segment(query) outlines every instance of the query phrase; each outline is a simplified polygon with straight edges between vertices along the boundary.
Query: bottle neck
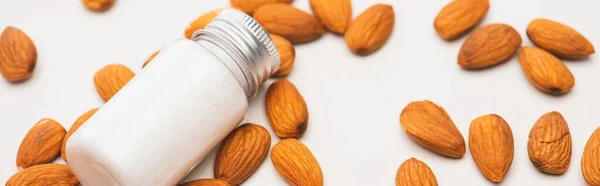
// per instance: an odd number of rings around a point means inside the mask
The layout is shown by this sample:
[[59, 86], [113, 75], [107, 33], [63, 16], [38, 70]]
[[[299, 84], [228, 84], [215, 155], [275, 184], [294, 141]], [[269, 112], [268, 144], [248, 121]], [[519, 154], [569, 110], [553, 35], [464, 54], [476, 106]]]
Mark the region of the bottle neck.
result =
[[244, 13], [236, 10], [226, 10], [220, 14], [203, 30], [198, 31], [193, 35], [193, 40], [206, 47], [219, 57], [225, 65], [229, 68], [245, 91], [247, 97], [251, 98], [257, 94], [259, 87], [270, 75], [276, 71], [279, 65], [279, 55], [268, 33], [255, 21]]

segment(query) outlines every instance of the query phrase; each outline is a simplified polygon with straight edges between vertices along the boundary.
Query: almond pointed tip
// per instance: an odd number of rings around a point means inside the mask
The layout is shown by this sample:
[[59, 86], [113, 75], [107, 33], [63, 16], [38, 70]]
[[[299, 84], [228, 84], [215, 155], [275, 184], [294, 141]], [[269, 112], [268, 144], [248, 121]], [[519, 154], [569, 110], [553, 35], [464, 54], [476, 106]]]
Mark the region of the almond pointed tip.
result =
[[490, 178], [492, 177], [488, 178], [491, 179], [489, 180], [495, 183], [498, 183], [502, 181], [503, 178], [501, 177]]

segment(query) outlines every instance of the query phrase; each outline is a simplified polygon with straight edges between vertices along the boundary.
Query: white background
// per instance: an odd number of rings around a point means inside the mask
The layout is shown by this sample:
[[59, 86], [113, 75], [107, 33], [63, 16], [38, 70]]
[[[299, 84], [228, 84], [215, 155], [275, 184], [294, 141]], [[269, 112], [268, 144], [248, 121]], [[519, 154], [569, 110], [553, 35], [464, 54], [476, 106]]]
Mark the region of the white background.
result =
[[[503, 117], [512, 128], [515, 142], [515, 154], [512, 166], [500, 185], [585, 185], [580, 169], [581, 154], [589, 136], [600, 124], [600, 83], [600, 57], [596, 56], [580, 61], [564, 61], [576, 77], [576, 85], [570, 94], [559, 97], [549, 96], [535, 89], [525, 78], [515, 57], [503, 64], [489, 69], [477, 71], [464, 71], [456, 63], [457, 54], [465, 37], [453, 42], [442, 41], [433, 30], [433, 21], [438, 11], [451, 0], [352, 0], [354, 16], [377, 2], [392, 4], [396, 14], [395, 28], [391, 38], [381, 50], [367, 57], [358, 57], [349, 52], [342, 37], [327, 32], [320, 40], [296, 46], [296, 61], [293, 72], [288, 78], [295, 84], [306, 100], [310, 114], [309, 128], [301, 139], [312, 151], [321, 165], [326, 185], [332, 186], [351, 185], [393, 185], [397, 169], [405, 159], [415, 157], [427, 163], [434, 172], [440, 185], [492, 185], [477, 169], [469, 152], [461, 159], [450, 159], [432, 152], [412, 141], [400, 128], [399, 115], [404, 106], [412, 101], [429, 99], [444, 107], [467, 141], [469, 124], [472, 119], [483, 114], [496, 113]], [[143, 63], [150, 54], [177, 38], [181, 38], [188, 23], [204, 12], [229, 5], [229, 1], [189, 0], [119, 0], [111, 10], [105, 13], [94, 13], [84, 8], [80, 1], [12, 0], [0, 0], [0, 27], [11, 25], [20, 28], [32, 38], [38, 50], [38, 62], [32, 78], [22, 83], [13, 84], [0, 79], [0, 182], [4, 182], [17, 171], [15, 159], [20, 142], [30, 128], [42, 117], [52, 117], [68, 129], [79, 115], [91, 108], [101, 106], [103, 102], [96, 92], [92, 80], [95, 72], [106, 64], [123, 63], [138, 73]], [[531, 45], [525, 34], [526, 25], [534, 18], [544, 17], [568, 24], [582, 33], [600, 50], [599, 0], [491, 0], [490, 9], [482, 24], [503, 23], [512, 25], [523, 36], [523, 45]], [[560, 111], [568, 121], [573, 139], [573, 154], [570, 168], [563, 176], [551, 176], [538, 172], [529, 161], [526, 147], [530, 128], [541, 115], [552, 110]], [[271, 80], [265, 84], [257, 97], [250, 101], [250, 108], [245, 121], [263, 125], [271, 132], [273, 145], [279, 140], [271, 131], [264, 111], [264, 95]], [[244, 185], [286, 185], [267, 158], [260, 168]], [[212, 177], [212, 166], [215, 154], [213, 153], [185, 179]], [[296, 0], [293, 5], [310, 12], [309, 0]]]

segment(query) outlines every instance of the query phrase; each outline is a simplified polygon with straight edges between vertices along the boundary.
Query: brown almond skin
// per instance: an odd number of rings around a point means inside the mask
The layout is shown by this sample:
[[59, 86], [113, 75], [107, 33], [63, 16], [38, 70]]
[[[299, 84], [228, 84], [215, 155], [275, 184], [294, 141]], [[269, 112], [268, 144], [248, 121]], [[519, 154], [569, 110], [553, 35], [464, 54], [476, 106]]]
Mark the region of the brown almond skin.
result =
[[600, 186], [600, 126], [593, 133], [588, 140], [585, 146], [582, 157], [581, 166], [582, 173], [585, 180], [590, 186]]
[[249, 15], [253, 15], [256, 10], [260, 7], [267, 4], [282, 3], [284, 3], [289, 4], [293, 2], [293, 0], [230, 0], [231, 6], [234, 8], [244, 12]]
[[323, 175], [320, 167], [317, 161], [309, 149], [299, 141], [295, 139], [284, 139], [275, 144], [271, 153], [271, 159], [275, 168], [279, 173], [290, 185], [323, 186]]
[[30, 167], [18, 172], [11, 177], [9, 179], [6, 183], [6, 186], [46, 186], [50, 185], [71, 186], [75, 186], [79, 184], [78, 180], [73, 173], [69, 166], [61, 164], [43, 164], [41, 165], [37, 165]]
[[352, 19], [352, 8], [350, 0], [310, 0], [311, 9], [317, 18], [324, 24], [326, 28], [332, 32], [339, 34], [343, 34], [346, 30]]
[[93, 108], [82, 114], [72, 125], [64, 137], [63, 141], [62, 139], [61, 152], [61, 158], [66, 161], [67, 161], [66, 152], [66, 145], [67, 141], [73, 133], [87, 121], [92, 115], [96, 113], [96, 111], [100, 108]]
[[157, 50], [159, 51], [156, 51], [150, 56], [149, 57], [144, 63], [142, 67], [143, 68], [151, 62], [154, 58], [154, 56], [155, 58], [157, 54], [158, 55], [161, 50]]
[[392, 33], [395, 21], [395, 14], [392, 6], [384, 4], [377, 4], [370, 7], [359, 15], [358, 17], [351, 22], [345, 34], [345, 42], [349, 49], [354, 53], [362, 56], [370, 54], [382, 47], [390, 37]]
[[34, 125], [29, 131], [21, 143], [17, 154], [16, 163], [19, 171], [34, 165], [49, 163], [51, 162], [59, 155], [62, 141], [66, 133], [66, 131], [59, 123], [52, 119], [48, 118], [43, 118]]
[[31, 39], [23, 32], [17, 28], [10, 26], [5, 28], [0, 36], [0, 72], [5, 79], [12, 82], [22, 81], [30, 78], [37, 62], [37, 51], [35, 46]]
[[539, 171], [551, 174], [562, 174], [567, 171], [570, 164], [572, 149], [572, 141], [568, 125], [564, 118], [559, 112], [554, 111], [545, 114], [539, 118], [532, 128], [529, 134], [528, 149], [529, 158], [532, 163]]
[[131, 80], [135, 75], [129, 68], [124, 65], [120, 64], [110, 64], [97, 71], [94, 77], [94, 84], [97, 91], [103, 100], [106, 102], [112, 98], [115, 94]]
[[434, 174], [430, 168], [423, 162], [414, 158], [410, 158], [401, 164], [397, 172], [396, 179], [396, 186], [438, 186], [437, 180]]
[[434, 27], [438, 35], [442, 38], [446, 40], [454, 40], [467, 33], [470, 29], [474, 27], [483, 20], [488, 11], [489, 7], [489, 0], [454, 0], [448, 4], [440, 11], [435, 19], [434, 23]]
[[471, 122], [469, 133], [469, 147], [474, 161], [482, 174], [491, 181], [496, 183], [500, 182], [508, 171], [512, 163], [514, 155], [514, 141], [511, 129], [504, 119], [497, 115], [493, 114], [481, 116]]
[[224, 139], [216, 157], [214, 168], [214, 174], [216, 179], [223, 180], [232, 185], [239, 185], [252, 175], [260, 166], [266, 157], [270, 148], [271, 140], [269, 132], [262, 126], [254, 124], [244, 124], [234, 130]]
[[286, 79], [278, 79], [268, 88], [266, 95], [266, 112], [270, 123], [276, 135], [281, 138], [298, 138], [302, 136], [307, 129], [309, 116], [307, 107], [303, 97], [292, 83]]
[[570, 91], [575, 86], [575, 78], [567, 66], [557, 58], [544, 50], [532, 47], [521, 47], [519, 54], [519, 60], [523, 71], [530, 82], [538, 89], [544, 92], [555, 95], [561, 95]]
[[458, 64], [465, 69], [481, 69], [497, 65], [509, 59], [517, 50], [521, 46], [522, 40], [518, 32], [510, 26], [505, 24], [489, 24], [477, 29], [466, 39], [461, 48], [458, 57]]
[[224, 9], [216, 9], [211, 11], [210, 11], [201, 15], [191, 22], [185, 30], [184, 35], [187, 39], [191, 39], [195, 31], [202, 29], [204, 29], [220, 12]]
[[179, 186], [230, 186], [230, 184], [225, 181], [220, 180], [216, 179], [197, 179], [199, 180], [195, 180], [180, 184], [176, 185]]
[[273, 75], [273, 76], [278, 77], [283, 77], [289, 75], [289, 74], [293, 69], [293, 67], [295, 59], [295, 49], [292, 43], [283, 37], [274, 34], [270, 34], [271, 38], [273, 41], [280, 55], [280, 65], [278, 69]]
[[90, 10], [91, 10], [95, 12], [102, 12], [106, 11], [112, 7], [115, 4], [116, 0], [81, 0], [84, 5]]
[[307, 42], [315, 40], [322, 36], [325, 31], [324, 26], [316, 18], [309, 14], [288, 4], [280, 3], [268, 4], [262, 6], [255, 11], [253, 18], [265, 28], [270, 33], [279, 35], [287, 39], [294, 44]]
[[581, 34], [572, 28], [568, 26], [558, 22], [546, 19], [533, 19], [528, 26], [526, 32], [530, 40], [537, 46], [559, 57], [569, 59], [579, 59], [587, 57], [596, 52], [591, 42]]
[[409, 103], [402, 111], [400, 115], [400, 122], [403, 130], [415, 141], [433, 151], [445, 156], [456, 158], [460, 158], [464, 156], [466, 150], [464, 138], [453, 122], [450, 117], [443, 108], [428, 100], [418, 101]]

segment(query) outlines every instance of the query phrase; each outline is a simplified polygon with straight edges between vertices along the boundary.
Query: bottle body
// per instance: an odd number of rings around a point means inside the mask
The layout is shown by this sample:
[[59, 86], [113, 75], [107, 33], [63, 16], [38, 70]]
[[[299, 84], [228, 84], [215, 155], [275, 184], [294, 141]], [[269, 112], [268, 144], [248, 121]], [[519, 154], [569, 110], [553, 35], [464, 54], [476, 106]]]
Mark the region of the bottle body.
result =
[[110, 100], [75, 133], [70, 138], [67, 144], [67, 161], [83, 185], [174, 185], [182, 178], [216, 146], [235, 126], [241, 122], [247, 110], [247, 98], [244, 90], [230, 69], [223, 61], [223, 56], [214, 53], [215, 49], [190, 40], [179, 40], [164, 49], [142, 72], [137, 75]]

